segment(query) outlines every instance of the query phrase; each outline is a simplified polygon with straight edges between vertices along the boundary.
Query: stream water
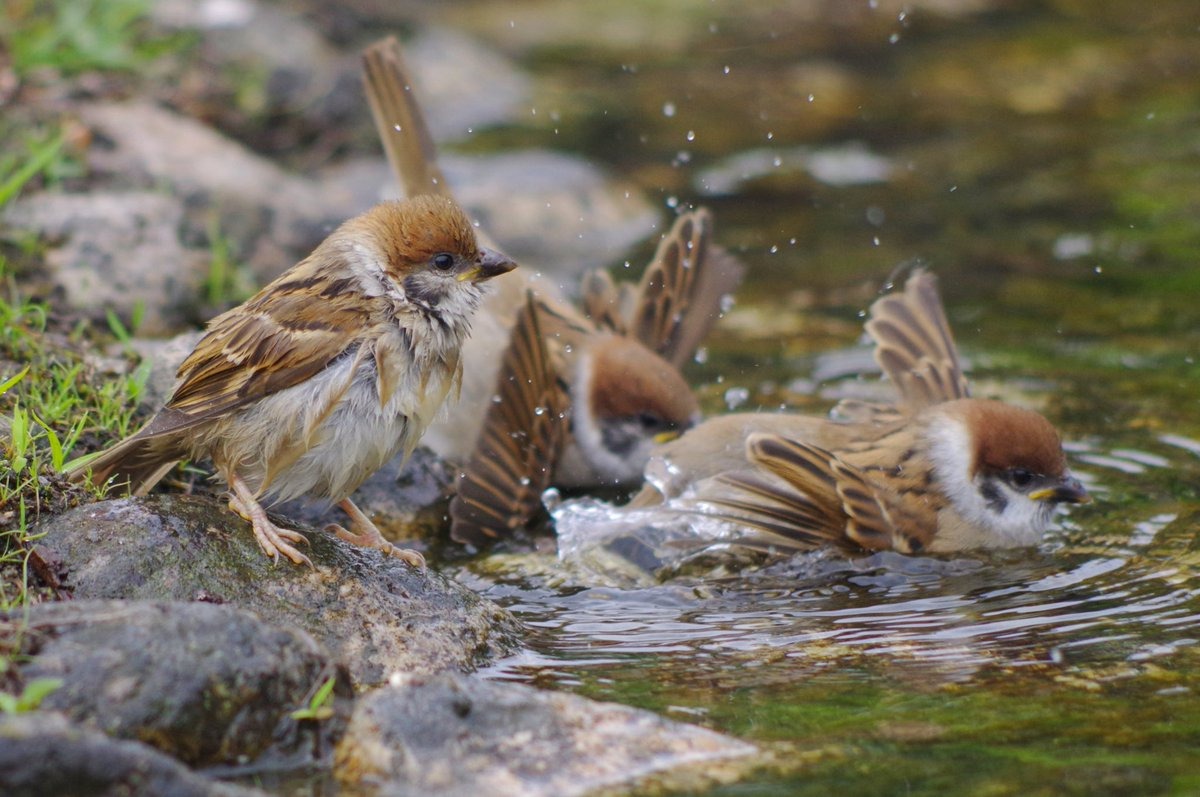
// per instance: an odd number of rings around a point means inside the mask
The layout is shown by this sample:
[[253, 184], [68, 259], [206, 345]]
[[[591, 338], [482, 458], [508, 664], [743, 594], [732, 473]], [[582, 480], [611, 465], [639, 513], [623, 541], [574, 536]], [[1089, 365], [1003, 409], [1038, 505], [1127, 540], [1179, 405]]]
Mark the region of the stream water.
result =
[[[508, 142], [516, 134], [601, 161], [667, 206], [692, 203], [714, 208], [720, 241], [745, 260], [750, 274], [734, 308], [690, 373], [711, 413], [732, 405], [824, 413], [854, 379], [844, 373], [861, 331], [862, 313], [894, 267], [920, 261], [941, 275], [945, 303], [977, 391], [1039, 408], [1062, 430], [1072, 463], [1097, 500], [1070, 513], [1036, 550], [939, 558], [885, 554], [851, 560], [819, 552], [772, 564], [629, 584], [546, 554], [494, 554], [459, 565], [458, 577], [516, 613], [531, 629], [527, 652], [493, 666], [486, 674], [640, 706], [776, 747], [789, 764], [711, 794], [1200, 794], [1200, 371], [1195, 363], [1200, 333], [1200, 10], [1194, 2], [854, 2], [731, 4], [505, 4], [514, 29], [561, 24], [556, 45], [508, 42], [537, 76], [542, 109], [525, 127], [493, 134]], [[450, 18], [483, 34], [501, 28], [486, 4], [464, 3]]]

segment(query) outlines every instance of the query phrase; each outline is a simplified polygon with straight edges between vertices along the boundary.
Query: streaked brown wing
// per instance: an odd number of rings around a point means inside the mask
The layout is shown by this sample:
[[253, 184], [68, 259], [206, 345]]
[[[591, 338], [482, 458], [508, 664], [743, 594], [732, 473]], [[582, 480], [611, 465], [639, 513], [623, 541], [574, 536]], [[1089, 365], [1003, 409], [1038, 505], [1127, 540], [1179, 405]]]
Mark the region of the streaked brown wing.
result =
[[640, 283], [636, 306], [628, 324], [631, 334], [649, 348], [677, 367], [681, 367], [693, 357], [698, 347], [720, 316], [723, 298], [735, 289], [744, 274], [744, 269], [738, 261], [712, 242], [712, 216], [707, 209], [702, 208], [680, 215], [660, 244]]
[[925, 270], [916, 270], [908, 280], [903, 292], [882, 297], [873, 304], [866, 329], [876, 343], [875, 358], [887, 376], [894, 384], [906, 411], [912, 413], [932, 405], [969, 396], [969, 385], [962, 371], [958, 353], [937, 289], [936, 278]]
[[539, 305], [529, 293], [515, 324], [497, 379], [498, 402], [491, 404], [473, 453], [459, 476], [457, 493], [450, 505], [451, 535], [456, 542], [478, 544], [504, 537], [530, 522], [541, 506], [541, 493], [549, 486], [553, 468], [566, 430], [567, 394], [559, 383], [541, 330]]
[[361, 295], [352, 298], [340, 295], [320, 298], [318, 313], [313, 297], [306, 292], [311, 279], [312, 261], [305, 261], [262, 290], [251, 301], [212, 320], [207, 333], [179, 368], [179, 383], [163, 411], [138, 435], [145, 436], [171, 433], [218, 418], [257, 399], [304, 382], [328, 366], [336, 357], [350, 356], [369, 321], [370, 308], [364, 304]]
[[764, 478], [759, 474], [743, 472], [723, 475], [720, 479], [736, 490], [731, 496], [719, 498], [712, 502], [733, 510], [732, 518], [778, 537], [800, 551], [830, 543], [849, 550], [880, 550], [892, 547], [893, 529], [885, 504], [886, 500], [858, 469], [847, 464], [825, 449], [772, 434], [756, 433], [747, 439], [747, 459], [779, 478], [774, 480]]
[[390, 36], [369, 46], [363, 53], [364, 85], [378, 134], [393, 171], [409, 197], [429, 193], [454, 198], [438, 164], [436, 146], [413, 90], [411, 76], [404, 61], [399, 42]]

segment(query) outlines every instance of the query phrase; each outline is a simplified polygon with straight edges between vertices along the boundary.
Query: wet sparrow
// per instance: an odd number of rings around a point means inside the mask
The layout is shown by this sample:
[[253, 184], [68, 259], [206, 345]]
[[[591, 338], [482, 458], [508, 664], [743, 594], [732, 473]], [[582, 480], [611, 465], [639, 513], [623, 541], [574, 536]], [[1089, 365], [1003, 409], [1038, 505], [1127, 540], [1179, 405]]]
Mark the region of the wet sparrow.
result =
[[[585, 277], [580, 311], [565, 299], [559, 285], [528, 272], [505, 281], [485, 298], [472, 336], [463, 349], [465, 380], [453, 417], [435, 424], [425, 440], [440, 455], [464, 464], [451, 508], [452, 536], [462, 542], [480, 543], [524, 526], [539, 510], [541, 493], [547, 486], [586, 487], [637, 484], [655, 441], [675, 435], [699, 420], [698, 404], [680, 373], [720, 315], [721, 301], [740, 281], [742, 267], [712, 242], [712, 216], [704, 209], [682, 214], [661, 242], [639, 285], [615, 284], [604, 272]], [[369, 47], [364, 55], [364, 81], [379, 133], [393, 170], [409, 195], [432, 193], [449, 196], [451, 192], [437, 165], [436, 150], [412, 92], [398, 44], [390, 38]]]
[[[898, 402], [893, 407], [846, 401], [835, 410], [836, 420], [789, 415], [732, 415], [699, 426], [668, 447], [648, 469], [648, 477], [667, 496], [688, 490], [688, 502], [763, 532], [754, 544], [777, 549], [805, 549], [831, 543], [848, 550], [892, 549], [907, 553], [951, 551], [968, 548], [1029, 546], [1039, 541], [1059, 504], [1088, 502], [1087, 492], [1070, 473], [1057, 432], [1041, 414], [993, 400], [971, 399], [932, 274], [917, 270], [902, 291], [876, 300], [865, 328], [876, 342], [875, 358], [898, 391]], [[654, 495], [643, 495], [638, 503], [651, 503]]]
[[301, 534], [272, 524], [261, 505], [262, 500], [283, 501], [307, 494], [333, 500], [349, 515], [355, 534], [335, 525], [328, 529], [349, 542], [380, 549], [422, 566], [421, 555], [392, 546], [348, 497], [365, 478], [399, 452], [410, 453], [448, 394], [461, 382], [460, 350], [483, 293], [481, 282], [514, 269], [515, 264], [501, 254], [478, 246], [474, 230], [460, 208], [448, 198], [424, 196], [401, 202], [386, 202], [341, 225], [307, 257], [243, 304], [211, 320], [206, 333], [179, 368], [177, 384], [165, 407], [142, 429], [69, 474], [74, 479], [128, 481], [132, 494], [143, 495], [181, 459], [212, 458], [218, 477], [230, 487], [230, 508], [251, 523], [257, 543], [268, 556], [312, 564], [293, 544], [306, 540]]

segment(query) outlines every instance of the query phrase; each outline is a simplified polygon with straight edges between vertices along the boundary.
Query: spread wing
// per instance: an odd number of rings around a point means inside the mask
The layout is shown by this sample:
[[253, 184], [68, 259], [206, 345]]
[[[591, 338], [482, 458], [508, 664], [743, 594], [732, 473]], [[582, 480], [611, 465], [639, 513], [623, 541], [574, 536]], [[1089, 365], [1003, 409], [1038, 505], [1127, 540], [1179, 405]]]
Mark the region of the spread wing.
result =
[[568, 400], [549, 355], [539, 320], [541, 312], [532, 295], [527, 293], [526, 302], [515, 323], [497, 380], [498, 401], [492, 404], [485, 419], [479, 440], [458, 480], [458, 490], [450, 506], [452, 538], [459, 542], [477, 544], [504, 537], [528, 523], [540, 509], [542, 492], [549, 486], [553, 469], [566, 429]]
[[936, 278], [926, 270], [916, 270], [907, 282], [904, 291], [880, 298], [872, 305], [866, 330], [876, 342], [875, 359], [895, 386], [905, 411], [911, 414], [932, 405], [969, 396], [969, 385], [962, 371], [957, 350], [937, 291]]
[[849, 550], [875, 550], [894, 549], [911, 553], [924, 547], [936, 529], [936, 513], [915, 511], [867, 477], [865, 472], [825, 449], [773, 434], [755, 433], [747, 439], [747, 458], [766, 473], [742, 471], [717, 476], [717, 492], [702, 499], [717, 506], [726, 517], [768, 533], [768, 543], [775, 548], [805, 550], [830, 543]]
[[364, 85], [378, 134], [394, 174], [404, 187], [407, 196], [432, 193], [454, 198], [438, 165], [436, 146], [413, 90], [413, 85], [398, 42], [390, 36], [367, 47], [363, 55]]
[[678, 368], [693, 357], [697, 348], [719, 318], [723, 299], [737, 287], [744, 273], [741, 263], [712, 242], [712, 216], [707, 209], [700, 208], [677, 218], [668, 234], [661, 242], [640, 283], [638, 304], [631, 323], [633, 335]]
[[607, 274], [598, 271], [585, 278], [582, 292], [584, 312], [598, 324], [635, 338], [679, 369], [691, 359], [702, 341], [720, 317], [724, 298], [736, 288], [744, 274], [744, 267], [734, 257], [712, 242], [712, 215], [706, 208], [680, 214], [659, 245], [636, 290], [624, 282], [617, 286]]

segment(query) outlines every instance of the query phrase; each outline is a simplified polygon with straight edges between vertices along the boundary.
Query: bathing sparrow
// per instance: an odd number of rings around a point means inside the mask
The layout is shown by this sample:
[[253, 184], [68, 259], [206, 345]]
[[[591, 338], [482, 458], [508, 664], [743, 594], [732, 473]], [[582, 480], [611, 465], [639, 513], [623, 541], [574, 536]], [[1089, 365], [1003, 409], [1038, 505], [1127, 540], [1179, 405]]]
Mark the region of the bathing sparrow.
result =
[[334, 524], [326, 529], [355, 544], [377, 548], [423, 567], [421, 554], [394, 547], [348, 497], [365, 478], [399, 452], [410, 453], [446, 398], [462, 380], [461, 348], [483, 294], [481, 283], [516, 267], [507, 257], [478, 245], [474, 230], [462, 210], [448, 197], [420, 196], [406, 201], [383, 203], [341, 225], [309, 255], [243, 304], [211, 320], [205, 334], [179, 368], [177, 385], [164, 408], [142, 429], [68, 474], [100, 485], [113, 478], [127, 483], [132, 494], [143, 495], [181, 459], [212, 458], [218, 477], [230, 488], [229, 508], [251, 523], [255, 538], [266, 555], [312, 565], [294, 544], [307, 541], [300, 533], [279, 527], [268, 519], [261, 501], [284, 501], [306, 494], [335, 501], [349, 516], [354, 533]]
[[[453, 416], [434, 424], [425, 442], [440, 455], [463, 464], [451, 510], [451, 535], [458, 541], [478, 544], [526, 525], [540, 507], [541, 492], [548, 486], [584, 487], [636, 485], [655, 442], [672, 437], [699, 420], [698, 404], [680, 373], [720, 315], [722, 300], [741, 280], [742, 266], [712, 242], [712, 215], [702, 209], [681, 214], [659, 246], [639, 285], [617, 284], [603, 271], [584, 278], [580, 310], [566, 299], [557, 283], [527, 271], [502, 283], [485, 298], [471, 338], [463, 348], [464, 382]], [[369, 47], [364, 54], [364, 82], [378, 131], [394, 172], [408, 195], [451, 193], [436, 161], [436, 149], [413, 93], [398, 43], [391, 37]]]
[[701, 424], [670, 445], [647, 467], [647, 480], [657, 486], [638, 497], [638, 505], [686, 492], [685, 503], [747, 525], [760, 532], [750, 544], [779, 550], [808, 549], [829, 543], [847, 550], [896, 550], [906, 553], [939, 552], [982, 547], [1016, 547], [1037, 544], [1060, 503], [1086, 503], [1090, 496], [1069, 471], [1057, 432], [1041, 414], [994, 400], [971, 398], [934, 280], [929, 272], [915, 271], [902, 291], [878, 299], [872, 307], [866, 329], [876, 343], [875, 358], [898, 393], [894, 406], [843, 401], [832, 420], [784, 414], [736, 414]]

